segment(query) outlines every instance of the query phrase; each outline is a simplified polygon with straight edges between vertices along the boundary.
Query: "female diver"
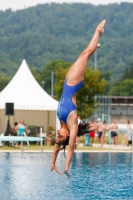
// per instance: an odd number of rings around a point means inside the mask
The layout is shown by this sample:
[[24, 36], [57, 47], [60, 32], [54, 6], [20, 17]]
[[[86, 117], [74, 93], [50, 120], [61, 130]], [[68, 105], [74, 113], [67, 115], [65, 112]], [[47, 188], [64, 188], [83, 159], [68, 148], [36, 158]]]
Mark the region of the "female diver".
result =
[[[79, 128], [78, 125], [77, 115], [76, 100], [76, 92], [83, 86], [84, 72], [88, 63], [88, 61], [91, 56], [95, 51], [97, 48], [99, 38], [104, 32], [104, 28], [106, 21], [107, 20], [103, 20], [97, 27], [91, 40], [89, 44], [86, 49], [82, 52], [76, 61], [70, 68], [66, 75], [62, 95], [60, 100], [59, 103], [57, 111], [57, 115], [60, 121], [61, 127], [59, 130], [57, 130], [58, 137], [57, 137], [53, 152], [52, 157], [51, 171], [54, 170], [61, 175], [66, 174], [69, 179], [70, 177], [69, 168], [74, 152], [75, 143], [77, 134], [78, 136], [82, 135], [95, 129], [97, 127], [89, 126], [89, 124], [79, 124]], [[55, 164], [57, 157], [58, 154], [61, 149], [65, 148], [66, 145], [68, 145], [68, 150], [64, 171], [61, 173], [57, 168]]]

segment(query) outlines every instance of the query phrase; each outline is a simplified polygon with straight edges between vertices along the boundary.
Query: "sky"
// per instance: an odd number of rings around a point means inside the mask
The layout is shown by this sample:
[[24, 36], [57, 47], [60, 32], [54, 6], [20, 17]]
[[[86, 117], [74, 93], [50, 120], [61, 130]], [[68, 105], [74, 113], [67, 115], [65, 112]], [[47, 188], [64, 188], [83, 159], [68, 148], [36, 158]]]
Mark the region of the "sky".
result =
[[123, 1], [119, 0], [0, 0], [0, 10], [4, 10], [3, 11], [10, 8], [15, 11], [16, 10], [27, 8], [32, 6], [36, 6], [37, 4], [52, 3], [50, 2], [61, 3], [65, 2], [68, 3], [76, 3], [74, 2], [82, 3], [80, 2], [85, 3], [91, 3], [96, 5], [101, 4], [117, 3], [121, 3], [122, 1], [125, 2], [129, 2], [133, 3], [133, 0], [121, 0]]

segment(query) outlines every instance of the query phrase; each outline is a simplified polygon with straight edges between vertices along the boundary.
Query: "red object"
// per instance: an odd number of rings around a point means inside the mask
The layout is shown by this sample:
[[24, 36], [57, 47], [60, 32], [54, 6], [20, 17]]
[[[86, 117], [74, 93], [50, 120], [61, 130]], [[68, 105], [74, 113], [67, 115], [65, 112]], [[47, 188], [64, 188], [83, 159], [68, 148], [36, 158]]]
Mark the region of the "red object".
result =
[[91, 132], [90, 133], [90, 137], [94, 138], [95, 136], [95, 132], [93, 131]]

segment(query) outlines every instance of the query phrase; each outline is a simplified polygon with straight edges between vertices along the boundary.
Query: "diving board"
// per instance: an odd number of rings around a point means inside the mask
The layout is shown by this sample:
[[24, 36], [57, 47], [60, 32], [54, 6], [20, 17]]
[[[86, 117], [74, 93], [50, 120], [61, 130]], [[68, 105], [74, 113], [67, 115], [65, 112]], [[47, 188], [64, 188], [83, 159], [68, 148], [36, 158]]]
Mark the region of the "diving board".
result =
[[21, 136], [0, 136], [0, 141], [4, 142], [7, 141], [12, 142], [10, 141], [16, 142], [14, 141], [21, 142], [22, 148], [22, 153], [24, 149], [23, 146], [23, 142], [32, 142], [30, 141], [34, 142], [32, 141], [40, 142], [41, 150], [42, 153], [43, 151], [42, 143], [43, 139], [44, 138], [39, 137], [35, 137]]

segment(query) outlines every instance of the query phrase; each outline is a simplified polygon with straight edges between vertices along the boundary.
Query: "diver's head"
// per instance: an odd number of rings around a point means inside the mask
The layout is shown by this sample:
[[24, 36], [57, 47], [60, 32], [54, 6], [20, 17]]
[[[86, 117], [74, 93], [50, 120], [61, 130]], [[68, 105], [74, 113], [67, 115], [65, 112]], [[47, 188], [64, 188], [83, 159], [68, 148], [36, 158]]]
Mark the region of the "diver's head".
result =
[[61, 126], [61, 128], [57, 130], [57, 135], [58, 135], [56, 140], [57, 140], [58, 143], [63, 143], [67, 140], [70, 135], [69, 131], [68, 130], [64, 125], [62, 128]]

